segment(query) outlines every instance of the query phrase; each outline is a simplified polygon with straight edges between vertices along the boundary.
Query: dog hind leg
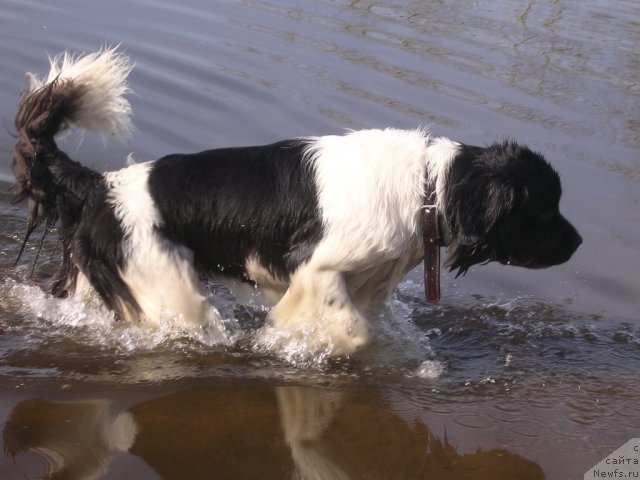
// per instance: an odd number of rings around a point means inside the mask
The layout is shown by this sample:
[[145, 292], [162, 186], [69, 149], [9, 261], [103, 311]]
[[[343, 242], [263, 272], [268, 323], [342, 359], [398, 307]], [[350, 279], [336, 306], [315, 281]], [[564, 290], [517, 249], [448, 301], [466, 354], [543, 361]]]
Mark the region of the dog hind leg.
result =
[[131, 258], [124, 272], [123, 277], [134, 297], [139, 304], [146, 320], [152, 324], [159, 325], [167, 315], [180, 315], [188, 324], [204, 324], [221, 319], [219, 312], [208, 300], [192, 261], [192, 253], [184, 247], [172, 246], [159, 242], [151, 245], [142, 258]]

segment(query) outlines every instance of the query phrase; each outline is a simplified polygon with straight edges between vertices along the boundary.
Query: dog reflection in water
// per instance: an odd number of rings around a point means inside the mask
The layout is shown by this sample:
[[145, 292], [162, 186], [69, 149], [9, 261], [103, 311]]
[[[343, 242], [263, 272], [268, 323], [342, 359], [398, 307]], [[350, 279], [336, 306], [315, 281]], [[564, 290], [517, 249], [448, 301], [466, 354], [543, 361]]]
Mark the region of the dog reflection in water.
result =
[[361, 478], [387, 478], [410, 479], [422, 478], [503, 480], [517, 478], [524, 480], [544, 479], [544, 474], [537, 464], [505, 450], [477, 451], [461, 455], [448, 441], [436, 438], [420, 420], [410, 424], [392, 414], [381, 398], [371, 400], [371, 393], [348, 395], [342, 392], [299, 387], [222, 389], [205, 388], [184, 391], [145, 401], [124, 412], [115, 412], [110, 401], [51, 402], [42, 400], [29, 400], [19, 403], [10, 414], [3, 431], [5, 451], [19, 465], [24, 465], [25, 459], [20, 454], [29, 452], [40, 458], [27, 458], [31, 468], [43, 459], [47, 469], [43, 476], [48, 479], [97, 479], [104, 475], [118, 452], [125, 451], [142, 459], [147, 465], [138, 465], [135, 478], [191, 479], [242, 478], [325, 480], [341, 480]]
[[44, 459], [47, 470], [43, 477], [47, 479], [91, 479], [98, 478], [106, 472], [116, 451], [127, 451], [133, 443], [138, 430], [132, 415], [128, 412], [112, 413], [110, 400], [92, 400], [76, 402], [52, 402], [36, 399], [23, 401], [16, 406], [6, 423], [3, 434], [5, 451], [11, 458], [23, 452], [31, 452]]

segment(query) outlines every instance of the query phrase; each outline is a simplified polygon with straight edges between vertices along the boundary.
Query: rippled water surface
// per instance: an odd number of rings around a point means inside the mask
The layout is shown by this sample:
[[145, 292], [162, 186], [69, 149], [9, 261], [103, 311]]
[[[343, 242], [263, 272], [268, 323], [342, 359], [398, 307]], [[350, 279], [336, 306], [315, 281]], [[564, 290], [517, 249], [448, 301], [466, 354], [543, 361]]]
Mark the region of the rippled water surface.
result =
[[[581, 479], [588, 469], [631, 438], [640, 437], [640, 83], [640, 8], [635, 1], [370, 1], [114, 1], [109, 2], [0, 0], [0, 110], [6, 128], [0, 130], [0, 278], [0, 424], [4, 454], [0, 452], [0, 478], [117, 479], [301, 478], [306, 479]], [[583, 236], [585, 242], [568, 264], [539, 272], [492, 265], [475, 267], [465, 278], [443, 277], [443, 300], [435, 307], [423, 301], [420, 270], [403, 280], [393, 304], [394, 318], [377, 322], [378, 341], [371, 350], [353, 358], [332, 361], [307, 355], [302, 347], [261, 328], [265, 312], [257, 306], [240, 307], [222, 286], [207, 285], [211, 300], [223, 313], [225, 325], [194, 328], [170, 319], [160, 330], [117, 323], [98, 303], [51, 299], [36, 286], [36, 279], [51, 273], [59, 257], [55, 235], [32, 240], [18, 266], [13, 267], [25, 227], [26, 207], [9, 203], [11, 127], [25, 71], [45, 72], [48, 56], [66, 49], [80, 53], [118, 42], [137, 65], [130, 77], [136, 134], [125, 144], [68, 138], [63, 144], [72, 157], [99, 170], [123, 167], [129, 152], [142, 161], [172, 152], [269, 142], [298, 135], [315, 135], [368, 127], [414, 128], [430, 124], [434, 133], [479, 146], [510, 136], [544, 153], [561, 175], [564, 193], [561, 207]]]

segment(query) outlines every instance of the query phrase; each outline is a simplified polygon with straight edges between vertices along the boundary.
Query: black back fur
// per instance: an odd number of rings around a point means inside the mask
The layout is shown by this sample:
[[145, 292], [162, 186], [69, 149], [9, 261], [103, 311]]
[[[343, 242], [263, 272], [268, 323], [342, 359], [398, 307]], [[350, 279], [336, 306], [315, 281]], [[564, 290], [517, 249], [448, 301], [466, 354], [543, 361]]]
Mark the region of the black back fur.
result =
[[164, 222], [160, 232], [174, 243], [183, 244], [195, 252], [195, 262], [201, 272], [214, 272], [246, 279], [245, 261], [253, 255], [276, 277], [286, 279], [300, 264], [308, 259], [322, 234], [322, 224], [318, 207], [316, 185], [311, 168], [303, 158], [307, 143], [302, 140], [289, 140], [264, 146], [220, 149], [185, 155], [170, 155], [155, 162], [149, 177], [150, 192]]

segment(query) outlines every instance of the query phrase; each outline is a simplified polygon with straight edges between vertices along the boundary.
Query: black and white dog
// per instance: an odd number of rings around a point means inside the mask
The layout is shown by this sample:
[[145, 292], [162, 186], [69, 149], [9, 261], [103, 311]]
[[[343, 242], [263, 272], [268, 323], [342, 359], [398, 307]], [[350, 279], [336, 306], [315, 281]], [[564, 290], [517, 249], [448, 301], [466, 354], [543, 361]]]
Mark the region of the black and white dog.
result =
[[102, 174], [81, 166], [56, 147], [55, 136], [72, 125], [105, 135], [120, 135], [131, 130], [126, 78], [131, 68], [126, 58], [111, 48], [76, 58], [65, 53], [51, 60], [51, 71], [45, 80], [30, 74], [30, 86], [21, 95], [16, 121], [18, 140], [11, 164], [17, 180], [17, 201], [28, 199], [31, 212], [25, 242], [37, 225], [57, 226], [63, 245], [63, 265], [49, 288], [54, 295], [63, 297], [92, 288], [118, 318], [159, 323], [167, 310], [191, 322], [204, 323], [219, 315], [207, 299], [200, 280], [212, 276], [239, 286], [248, 286], [273, 305], [268, 317], [269, 325], [305, 338], [309, 348], [335, 355], [348, 354], [369, 344], [373, 336], [369, 318], [388, 301], [397, 283], [424, 257], [420, 210], [426, 186], [433, 189], [442, 227], [448, 231], [447, 266], [463, 274], [474, 264], [493, 261], [536, 269], [566, 262], [582, 241], [576, 230], [558, 211], [561, 189], [558, 175], [541, 155], [510, 141], [483, 148], [432, 137], [427, 130], [363, 130], [336, 136], [297, 138], [263, 146], [215, 149], [193, 154], [176, 154]]

